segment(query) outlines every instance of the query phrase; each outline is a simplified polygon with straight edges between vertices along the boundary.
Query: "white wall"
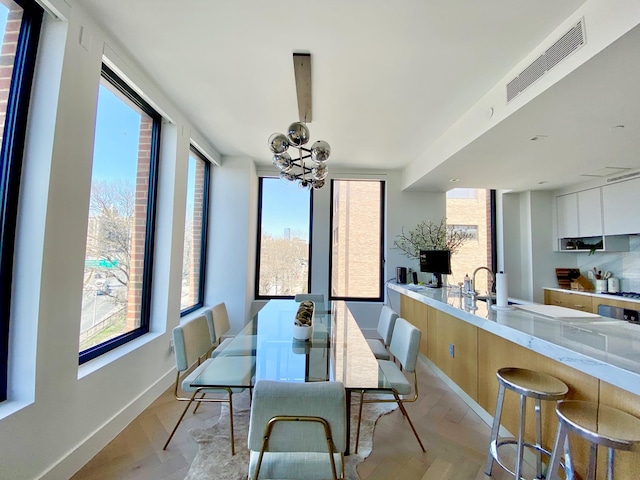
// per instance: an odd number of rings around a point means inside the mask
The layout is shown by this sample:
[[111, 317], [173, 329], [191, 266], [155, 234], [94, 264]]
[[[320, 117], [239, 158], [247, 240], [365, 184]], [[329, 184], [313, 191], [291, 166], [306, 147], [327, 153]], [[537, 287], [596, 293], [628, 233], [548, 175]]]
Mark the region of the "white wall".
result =
[[211, 206], [208, 241], [209, 251], [207, 262], [205, 302], [210, 305], [225, 301], [231, 324], [231, 333], [237, 333], [248, 320], [251, 307], [251, 301], [254, 297], [253, 282], [255, 267], [255, 253], [257, 237], [257, 198], [258, 180], [253, 160], [247, 157], [223, 157], [222, 168], [213, 168], [212, 173]]
[[555, 267], [563, 267], [567, 257], [561, 253], [553, 251], [553, 192], [545, 191], [530, 191], [516, 193], [498, 192], [500, 208], [498, 214], [498, 223], [502, 224], [500, 243], [502, 247], [499, 268], [509, 275], [508, 289], [510, 297], [543, 303], [543, 288], [556, 286]]

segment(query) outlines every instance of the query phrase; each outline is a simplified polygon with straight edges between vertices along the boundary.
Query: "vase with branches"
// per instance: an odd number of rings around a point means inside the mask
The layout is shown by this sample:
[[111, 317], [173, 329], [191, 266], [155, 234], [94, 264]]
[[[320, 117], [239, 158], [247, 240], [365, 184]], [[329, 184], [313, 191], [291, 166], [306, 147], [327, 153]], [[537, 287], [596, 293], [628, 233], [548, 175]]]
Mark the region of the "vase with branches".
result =
[[404, 255], [410, 258], [419, 258], [420, 250], [448, 250], [452, 254], [456, 253], [462, 246], [462, 245], [473, 237], [470, 233], [457, 229], [452, 225], [446, 225], [446, 218], [442, 218], [439, 223], [424, 220], [418, 223], [416, 227], [406, 232], [403, 227], [400, 234], [396, 235], [394, 242], [394, 246], [402, 251]]

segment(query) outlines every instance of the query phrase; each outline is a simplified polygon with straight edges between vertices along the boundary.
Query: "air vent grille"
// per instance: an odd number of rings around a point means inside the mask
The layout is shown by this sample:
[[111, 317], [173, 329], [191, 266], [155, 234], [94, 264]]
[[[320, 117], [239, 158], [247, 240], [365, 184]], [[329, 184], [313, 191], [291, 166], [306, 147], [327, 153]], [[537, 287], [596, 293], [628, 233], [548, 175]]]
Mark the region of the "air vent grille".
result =
[[625, 174], [610, 178], [607, 179], [607, 183], [609, 183], [627, 179], [638, 176], [640, 176], [640, 171], [636, 171], [638, 172], [634, 172]]
[[585, 44], [584, 25], [583, 18], [566, 33], [511, 81], [507, 85], [507, 104], [511, 101], [564, 59], [577, 50]]

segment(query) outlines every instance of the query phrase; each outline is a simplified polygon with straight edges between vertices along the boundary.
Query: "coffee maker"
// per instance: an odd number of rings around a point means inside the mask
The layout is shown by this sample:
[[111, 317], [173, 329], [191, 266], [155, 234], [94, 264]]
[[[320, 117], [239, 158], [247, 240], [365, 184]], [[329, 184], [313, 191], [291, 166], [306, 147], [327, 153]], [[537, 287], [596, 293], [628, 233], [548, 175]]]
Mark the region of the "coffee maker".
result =
[[406, 284], [407, 282], [407, 268], [405, 267], [397, 267], [396, 272], [396, 283], [401, 284]]

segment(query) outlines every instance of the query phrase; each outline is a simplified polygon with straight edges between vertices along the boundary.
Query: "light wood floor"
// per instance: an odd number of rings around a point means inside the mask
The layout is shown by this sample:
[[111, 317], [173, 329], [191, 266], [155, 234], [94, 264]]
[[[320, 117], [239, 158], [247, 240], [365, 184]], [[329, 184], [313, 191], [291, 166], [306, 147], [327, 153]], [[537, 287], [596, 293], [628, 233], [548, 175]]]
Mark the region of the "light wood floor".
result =
[[[491, 479], [500, 480], [514, 478], [495, 465], [492, 478], [483, 474], [490, 429], [450, 388], [425, 365], [420, 362], [418, 367], [420, 399], [412, 404], [406, 405], [428, 453], [422, 452], [408, 425], [398, 410], [379, 419], [375, 430], [373, 453], [357, 468], [362, 480], [472, 480]], [[71, 480], [108, 479], [146, 479], [163, 480], [184, 479], [198, 448], [187, 431], [217, 417], [220, 407], [216, 404], [203, 405], [195, 416], [188, 413], [167, 450], [163, 451], [162, 446], [185, 404], [173, 400], [172, 391], [168, 390], [162, 395], [74, 476]]]

